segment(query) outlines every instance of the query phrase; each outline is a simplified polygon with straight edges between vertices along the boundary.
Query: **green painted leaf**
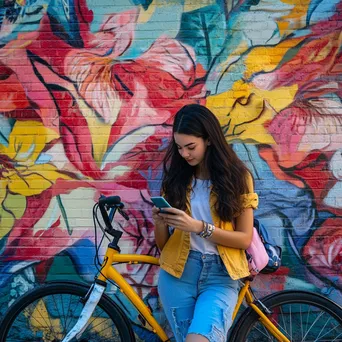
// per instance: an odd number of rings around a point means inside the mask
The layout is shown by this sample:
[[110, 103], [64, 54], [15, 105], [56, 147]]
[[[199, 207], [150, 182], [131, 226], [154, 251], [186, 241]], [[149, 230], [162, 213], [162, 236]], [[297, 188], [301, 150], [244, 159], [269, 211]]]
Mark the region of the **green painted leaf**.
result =
[[57, 195], [56, 198], [57, 202], [61, 212], [63, 218], [65, 222], [65, 224], [67, 228], [69, 235], [72, 235], [72, 228], [69, 224], [67, 214], [65, 209], [60, 195]]
[[226, 22], [224, 13], [219, 5], [211, 5], [213, 6], [208, 6], [189, 12], [184, 13], [182, 14], [180, 31], [177, 36], [177, 39], [184, 43], [193, 47], [195, 51], [197, 60], [201, 63], [206, 70], [209, 70], [211, 64], [215, 56], [219, 55], [225, 43], [226, 31]]

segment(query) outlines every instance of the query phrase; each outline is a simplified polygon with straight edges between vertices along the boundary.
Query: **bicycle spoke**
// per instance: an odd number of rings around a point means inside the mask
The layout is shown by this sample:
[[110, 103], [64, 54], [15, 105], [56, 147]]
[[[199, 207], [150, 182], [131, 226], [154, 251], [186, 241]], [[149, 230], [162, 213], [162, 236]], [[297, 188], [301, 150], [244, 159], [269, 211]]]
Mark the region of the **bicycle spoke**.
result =
[[321, 333], [325, 330], [325, 328], [328, 324], [330, 321], [330, 317], [325, 323], [322, 328], [321, 331], [320, 330], [318, 337], [317, 335], [317, 340], [321, 337]]
[[291, 308], [292, 306], [291, 305], [289, 306], [290, 310], [290, 336], [292, 341], [292, 335], [293, 337], [292, 332], [292, 317]]
[[[326, 334], [329, 334], [338, 328], [338, 326], [335, 326], [335, 327], [325, 333], [323, 336], [319, 336], [319, 338], [322, 338], [326, 336], [330, 336]], [[338, 336], [338, 337], [342, 336], [342, 331]], [[333, 341], [334, 341], [337, 339], [335, 338]]]
[[342, 340], [342, 331], [339, 335], [338, 333], [338, 337], [337, 335], [336, 338], [332, 341], [340, 341], [340, 336]]
[[259, 322], [259, 326], [260, 324], [263, 330], [262, 332], [261, 330], [257, 325], [255, 329], [260, 332], [263, 336], [270, 338], [268, 339], [272, 338], [269, 332], [266, 328], [265, 326], [260, 323]]
[[309, 333], [315, 324], [319, 319], [320, 317], [324, 315], [324, 312], [321, 312], [319, 316], [316, 318], [307, 331], [304, 337], [304, 340]]
[[288, 333], [286, 327], [285, 319], [282, 308], [280, 307], [281, 316], [283, 320], [283, 326], [281, 326], [282, 330], [284, 330], [284, 334], [285, 332], [288, 336]]
[[112, 326], [116, 326], [112, 323], [111, 326], [108, 326], [108, 325], [103, 328], [105, 329], [100, 330], [95, 328], [102, 326], [100, 325], [107, 325], [103, 322], [99, 321], [100, 322], [95, 325], [92, 323], [94, 322], [102, 319], [104, 321], [104, 320], [108, 321], [110, 319], [105, 318], [93, 317], [92, 321], [89, 324], [86, 331], [90, 329], [94, 329], [97, 332], [101, 333], [106, 330], [111, 329], [112, 329]]
[[[62, 317], [64, 317], [64, 315], [62, 316], [60, 315], [59, 314], [58, 304], [55, 299], [55, 297], [53, 294], [52, 298], [56, 312], [58, 313], [58, 316], [60, 320], [61, 330], [62, 328], [63, 330], [62, 333], [66, 332], [65, 331], [65, 329], [63, 329], [62, 319]], [[60, 303], [61, 301], [62, 308], [63, 306], [63, 302], [61, 299]]]
[[310, 312], [310, 306], [306, 317], [307, 319], [306, 318], [305, 331], [304, 329], [305, 333], [303, 340], [304, 341], [307, 334], [307, 327], [309, 323], [307, 322], [309, 322]]
[[301, 336], [301, 341], [303, 341], [303, 333], [304, 335], [303, 327], [302, 312], [302, 304], [300, 304], [300, 308], [299, 310], [300, 316], [300, 320]]
[[[71, 307], [72, 302], [70, 299], [69, 304], [69, 306], [67, 312], [77, 312], [77, 311], [79, 307], [80, 305], [80, 311], [82, 310], [83, 306], [80, 302], [80, 301], [75, 299], [75, 302], [77, 302], [76, 307], [75, 309], [75, 306], [72, 310]], [[66, 327], [65, 333], [67, 333], [73, 326], [73, 320], [71, 319], [69, 319], [69, 321]], [[75, 310], [76, 308], [77, 310]]]
[[280, 324], [277, 319], [272, 317], [271, 320], [272, 322], [282, 333], [284, 335], [288, 338], [290, 338], [290, 337], [286, 328], [285, 315], [283, 312], [282, 308], [280, 306], [280, 315], [282, 319], [283, 323], [283, 325]]
[[[49, 317], [48, 316], [49, 323], [47, 322], [46, 317], [48, 315], [43, 315], [41, 311], [42, 309], [38, 306], [40, 305], [44, 305], [45, 309], [46, 310], [45, 304], [43, 303], [43, 299], [40, 299], [34, 307], [34, 309], [32, 309], [32, 312], [29, 317], [28, 320], [29, 321], [33, 320], [37, 322], [37, 326], [39, 326], [41, 323], [42, 320], [45, 324], [45, 326], [50, 334], [56, 337], [53, 330], [52, 329], [52, 323]], [[40, 316], [40, 320], [39, 321], [36, 317], [36, 315], [38, 315]]]
[[[60, 299], [60, 304], [62, 308], [62, 315], [60, 321], [61, 319], [61, 324], [63, 328], [63, 333], [67, 332], [66, 331], [66, 325], [65, 327], [67, 317], [66, 316], [64, 312], [64, 305], [62, 297], [62, 294], [59, 294], [61, 301]], [[63, 325], [63, 322], [62, 318], [63, 318], [65, 318], [64, 323]], [[68, 296], [69, 298], [71, 297], [69, 296]]]

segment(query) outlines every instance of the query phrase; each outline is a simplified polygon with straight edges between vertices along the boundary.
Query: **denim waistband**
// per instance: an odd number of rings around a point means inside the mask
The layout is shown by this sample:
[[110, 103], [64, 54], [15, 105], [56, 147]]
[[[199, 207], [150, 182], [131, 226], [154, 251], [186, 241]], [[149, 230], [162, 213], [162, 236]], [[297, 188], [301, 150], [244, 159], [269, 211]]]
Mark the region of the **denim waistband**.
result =
[[203, 262], [207, 262], [222, 263], [220, 256], [217, 254], [204, 254], [198, 251], [196, 251], [190, 250], [189, 254], [189, 258], [191, 258], [197, 260], [202, 260]]

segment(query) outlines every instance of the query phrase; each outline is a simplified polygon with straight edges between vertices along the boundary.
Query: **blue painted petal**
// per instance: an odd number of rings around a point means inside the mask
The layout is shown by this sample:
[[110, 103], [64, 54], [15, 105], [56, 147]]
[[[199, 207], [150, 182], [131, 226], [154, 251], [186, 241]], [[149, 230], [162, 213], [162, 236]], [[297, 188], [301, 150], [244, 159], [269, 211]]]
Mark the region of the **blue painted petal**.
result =
[[95, 250], [94, 243], [88, 239], [82, 239], [77, 241], [74, 245], [70, 247], [65, 251], [71, 258], [76, 269], [77, 269], [77, 273], [83, 277], [85, 281], [89, 281], [89, 282], [93, 281], [94, 275], [97, 271], [96, 266], [95, 268], [94, 262]]
[[0, 282], [0, 288], [4, 286], [14, 274], [20, 271], [21, 271], [27, 267], [40, 262], [39, 260], [31, 260], [29, 261], [16, 261], [4, 262], [0, 262], [0, 275], [1, 273]]
[[44, 153], [40, 154], [35, 163], [36, 164], [45, 164], [50, 162], [52, 158], [52, 156], [48, 154]]
[[13, 124], [14, 124], [14, 120], [13, 119], [9, 119], [5, 117], [0, 114], [0, 144], [4, 145], [4, 146], [8, 147], [9, 140], [9, 136], [12, 130]]
[[70, 45], [76, 48], [82, 48], [84, 45], [79, 29], [79, 22], [76, 14], [74, 5], [73, 0], [66, 1], [58, 0], [51, 0], [49, 3], [48, 9], [47, 11], [50, 18], [54, 19], [50, 20], [51, 24], [51, 28], [54, 34], [64, 40]]
[[336, 7], [340, 0], [312, 0], [309, 6], [307, 14], [307, 25], [311, 25], [321, 21], [326, 20], [330, 17], [334, 15], [336, 12]]
[[144, 23], [137, 23], [134, 35], [134, 40], [131, 45], [123, 55], [118, 58], [122, 59], [132, 59], [136, 58], [149, 49], [155, 41], [157, 39], [163, 36], [166, 36], [170, 38], [175, 38], [179, 31], [183, 9], [183, 5], [180, 0], [178, 4], [168, 4], [164, 6], [156, 7], [148, 22]]
[[255, 179], [255, 188], [260, 200], [258, 209], [256, 212], [256, 216], [263, 219], [265, 226], [269, 224], [264, 222], [264, 218], [272, 226], [276, 235], [275, 223], [278, 228], [290, 228], [298, 236], [306, 236], [310, 231], [314, 225], [315, 220], [317, 213], [313, 201], [312, 193], [307, 189], [299, 188], [287, 181], [276, 179], [266, 162], [260, 158], [258, 151], [257, 146], [244, 144], [235, 144], [234, 149], [238, 155], [246, 164], [252, 172]]

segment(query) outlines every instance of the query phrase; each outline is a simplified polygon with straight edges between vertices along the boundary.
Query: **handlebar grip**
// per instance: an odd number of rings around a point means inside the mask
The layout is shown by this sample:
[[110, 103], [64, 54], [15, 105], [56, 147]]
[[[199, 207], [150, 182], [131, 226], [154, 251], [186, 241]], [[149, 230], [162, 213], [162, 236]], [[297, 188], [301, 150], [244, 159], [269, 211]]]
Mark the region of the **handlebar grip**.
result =
[[121, 202], [121, 198], [118, 196], [111, 196], [107, 197], [102, 195], [99, 199], [98, 202], [99, 206], [102, 216], [108, 230], [109, 228], [110, 232], [113, 228], [107, 212], [105, 206], [111, 207], [112, 206], [116, 206], [120, 207], [124, 205]]
[[100, 197], [99, 201], [99, 205], [103, 206], [106, 205], [110, 206], [113, 205], [119, 205], [121, 202], [121, 198], [118, 196], [111, 196], [107, 197], [103, 196], [105, 197]]

